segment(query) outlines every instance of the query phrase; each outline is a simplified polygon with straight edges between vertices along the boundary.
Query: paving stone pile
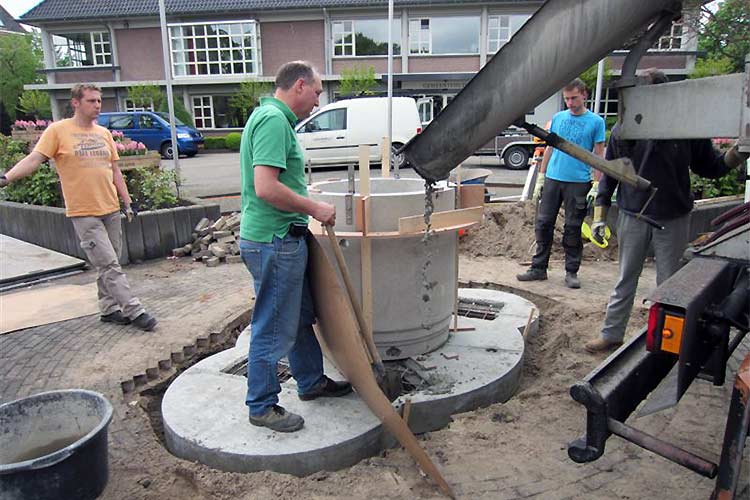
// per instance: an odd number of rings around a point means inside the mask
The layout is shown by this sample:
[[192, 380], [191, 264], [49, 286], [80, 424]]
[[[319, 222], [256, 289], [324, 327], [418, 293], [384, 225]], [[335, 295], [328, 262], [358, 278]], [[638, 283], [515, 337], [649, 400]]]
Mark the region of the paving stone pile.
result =
[[198, 222], [192, 234], [194, 241], [184, 246], [173, 249], [173, 257], [179, 257], [192, 256], [193, 260], [202, 262], [209, 267], [216, 267], [223, 262], [230, 263], [238, 263], [243, 261], [240, 256], [239, 243], [240, 213], [235, 213], [221, 216], [218, 220], [213, 221], [205, 217]]

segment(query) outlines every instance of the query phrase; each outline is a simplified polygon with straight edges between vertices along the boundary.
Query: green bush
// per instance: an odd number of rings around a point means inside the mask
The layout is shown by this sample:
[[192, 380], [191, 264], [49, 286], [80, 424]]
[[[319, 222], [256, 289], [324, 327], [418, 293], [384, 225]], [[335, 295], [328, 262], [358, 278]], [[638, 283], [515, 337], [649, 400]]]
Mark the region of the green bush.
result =
[[225, 147], [234, 151], [239, 151], [240, 149], [241, 138], [241, 134], [237, 132], [233, 132], [226, 135], [225, 140]]
[[178, 201], [175, 189], [176, 187], [176, 176], [174, 171], [170, 171], [158, 169], [145, 168], [141, 169], [134, 169], [123, 173], [131, 197], [140, 210], [153, 210], [163, 208], [169, 208], [177, 205]]
[[216, 137], [209, 136], [204, 137], [204, 145], [206, 150], [226, 149], [225, 138], [227, 136], [214, 136]]
[[715, 179], [709, 179], [698, 176], [691, 172], [691, 187], [696, 199], [704, 199], [741, 194], [744, 192], [744, 181], [741, 177], [743, 173], [733, 170], [721, 178]]
[[[0, 191], [0, 198], [9, 201], [39, 205], [64, 207], [58, 177], [54, 169], [50, 167], [48, 163], [44, 163], [34, 174], [19, 181], [14, 182]], [[0, 134], [0, 172], [4, 172], [10, 169], [19, 161], [26, 156], [26, 144], [20, 141], [16, 141], [9, 137]]]
[[[184, 105], [181, 99], [173, 99], [174, 107], [174, 111], [175, 117], [181, 121], [186, 125], [191, 127], [195, 127], [193, 119], [191, 115], [187, 110]], [[169, 114], [168, 102], [165, 98], [158, 109], [158, 111]]]

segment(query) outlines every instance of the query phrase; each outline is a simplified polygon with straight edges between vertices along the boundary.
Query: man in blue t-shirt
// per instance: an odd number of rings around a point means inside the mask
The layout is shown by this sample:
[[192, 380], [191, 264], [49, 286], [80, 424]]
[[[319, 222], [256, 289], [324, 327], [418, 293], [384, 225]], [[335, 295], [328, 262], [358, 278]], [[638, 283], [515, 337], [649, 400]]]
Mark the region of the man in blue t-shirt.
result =
[[[562, 242], [565, 253], [565, 285], [570, 288], [580, 288], [580, 281], [577, 275], [581, 262], [583, 246], [581, 230], [587, 207], [587, 195], [591, 188], [591, 167], [559, 150], [547, 146], [538, 175], [545, 177], [535, 226], [536, 250], [530, 269], [516, 278], [520, 281], [546, 280], [556, 218], [561, 205], [566, 209]], [[564, 87], [562, 91], [567, 110], [556, 113], [551, 122], [550, 131], [567, 140], [598, 155], [603, 157], [605, 136], [605, 126], [603, 118], [585, 109], [587, 94], [584, 82], [577, 78]]]

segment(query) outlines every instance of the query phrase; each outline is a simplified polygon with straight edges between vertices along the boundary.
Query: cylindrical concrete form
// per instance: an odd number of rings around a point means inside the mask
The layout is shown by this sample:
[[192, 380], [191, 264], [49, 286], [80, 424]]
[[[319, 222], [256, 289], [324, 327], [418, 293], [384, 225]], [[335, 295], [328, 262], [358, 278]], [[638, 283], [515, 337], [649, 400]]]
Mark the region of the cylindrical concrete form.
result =
[[[372, 320], [374, 341], [383, 360], [401, 359], [429, 352], [441, 346], [448, 338], [450, 322], [455, 303], [457, 238], [455, 231], [434, 233], [426, 245], [421, 235], [370, 239], [372, 279]], [[398, 232], [400, 218], [425, 214], [425, 196], [424, 181], [416, 179], [373, 178], [370, 183], [370, 196], [367, 227], [369, 233]], [[359, 182], [355, 182], [355, 192], [351, 202], [347, 202], [348, 182], [344, 180], [317, 183], [310, 190], [311, 198], [334, 204], [337, 213], [335, 231], [350, 234], [338, 238], [359, 300], [362, 305], [362, 237], [352, 237], [351, 233], [356, 232], [357, 209], [355, 201], [359, 194]], [[434, 212], [453, 210], [455, 206], [455, 191], [453, 187], [440, 185], [434, 189]], [[347, 205], [351, 206], [351, 223], [347, 225]], [[327, 238], [318, 236], [329, 252]]]

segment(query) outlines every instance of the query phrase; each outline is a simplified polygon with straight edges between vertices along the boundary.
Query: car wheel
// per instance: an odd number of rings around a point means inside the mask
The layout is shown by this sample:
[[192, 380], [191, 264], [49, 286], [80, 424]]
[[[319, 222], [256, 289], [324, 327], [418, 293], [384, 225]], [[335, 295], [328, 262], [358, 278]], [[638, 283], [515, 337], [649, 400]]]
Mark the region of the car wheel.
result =
[[405, 161], [405, 157], [403, 153], [399, 154], [396, 154], [396, 151], [404, 145], [400, 143], [392, 143], [391, 148], [392, 153], [391, 156], [391, 168], [395, 169], [397, 167], [400, 169], [404, 167]]
[[161, 146], [160, 150], [161, 156], [165, 159], [173, 159], [173, 152], [172, 143], [170, 142], [166, 142]]
[[512, 146], [503, 153], [503, 159], [505, 167], [512, 170], [518, 170], [528, 168], [529, 153], [526, 148], [519, 146]]

